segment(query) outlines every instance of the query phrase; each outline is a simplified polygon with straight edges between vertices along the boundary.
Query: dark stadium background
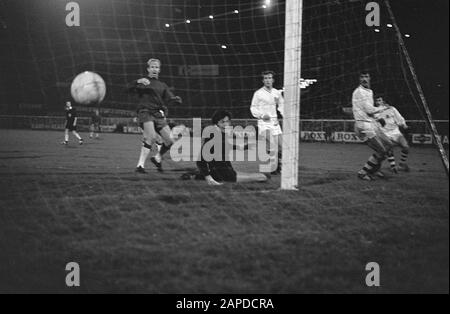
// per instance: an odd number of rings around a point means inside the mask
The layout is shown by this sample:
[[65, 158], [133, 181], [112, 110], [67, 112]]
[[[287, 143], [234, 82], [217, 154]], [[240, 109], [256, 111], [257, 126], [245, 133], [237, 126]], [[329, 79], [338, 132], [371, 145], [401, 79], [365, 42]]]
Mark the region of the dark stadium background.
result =
[[[153, 0], [145, 4], [145, 13], [140, 1], [79, 0], [81, 11], [81, 27], [68, 28], [65, 24], [65, 4], [70, 1], [49, 0], [5, 0], [0, 2], [0, 79], [0, 114], [54, 114], [62, 111], [62, 105], [69, 96], [70, 82], [77, 73], [86, 70], [96, 71], [104, 77], [108, 87], [107, 97], [101, 107], [134, 110], [134, 102], [122, 91], [127, 83], [145, 73], [145, 61], [151, 56], [160, 57], [163, 63], [161, 78], [175, 88], [175, 92], [183, 97], [185, 104], [171, 109], [170, 116], [183, 118], [195, 116], [208, 117], [218, 107], [231, 109], [235, 117], [250, 118], [249, 104], [253, 91], [261, 84], [257, 73], [268, 68], [281, 74], [283, 69], [284, 7], [282, 0], [270, 13], [257, 15], [251, 11], [246, 11], [252, 1], [227, 1], [230, 5], [215, 5], [210, 2], [195, 0], [186, 2], [178, 0]], [[314, 1], [314, 8], [305, 8], [304, 37], [302, 74], [303, 78], [317, 78], [319, 82], [302, 95], [302, 118], [349, 118], [342, 114], [342, 107], [349, 106], [351, 92], [357, 82], [357, 73], [362, 66], [373, 71], [375, 88], [387, 93], [394, 104], [410, 119], [422, 118], [402, 79], [399, 64], [392, 64], [392, 53], [385, 58], [383, 54], [398, 49], [396, 41], [382, 42], [357, 48], [349, 48], [349, 44], [359, 47], [364, 41], [373, 42], [378, 35], [360, 22], [359, 36], [347, 37], [347, 29], [341, 29], [338, 15], [331, 17], [345, 6], [362, 7], [363, 1]], [[412, 35], [406, 42], [434, 117], [448, 120], [448, 2], [444, 0], [396, 0], [391, 3], [402, 31]], [[175, 30], [164, 30], [161, 24], [164, 19], [181, 21], [188, 16], [194, 18], [231, 11], [237, 7], [241, 12], [238, 21], [234, 17], [218, 18], [212, 23], [195, 23], [175, 26]], [[178, 65], [219, 64], [221, 76], [213, 79], [179, 76]], [[375, 58], [369, 58], [361, 64], [351, 64], [375, 48]], [[220, 48], [221, 41], [230, 45], [226, 51]], [[32, 105], [24, 107], [18, 104], [40, 104], [35, 111]], [[118, 14], [130, 14], [133, 18], [117, 17]], [[340, 46], [348, 48], [342, 53], [336, 53]], [[281, 87], [282, 77], [278, 76], [276, 86]], [[382, 23], [386, 24], [387, 15], [383, 12]], [[145, 27], [146, 31], [132, 30]], [[268, 31], [252, 31], [263, 28]], [[313, 31], [315, 26], [322, 31]]]

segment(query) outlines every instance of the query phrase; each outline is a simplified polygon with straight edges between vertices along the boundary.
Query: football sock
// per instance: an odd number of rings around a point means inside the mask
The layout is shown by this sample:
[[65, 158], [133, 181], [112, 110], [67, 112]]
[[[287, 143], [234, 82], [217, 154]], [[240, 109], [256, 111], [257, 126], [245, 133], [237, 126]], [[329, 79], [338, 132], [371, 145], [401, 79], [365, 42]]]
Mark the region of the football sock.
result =
[[137, 167], [141, 167], [144, 168], [145, 164], [145, 162], [151, 150], [151, 145], [147, 144], [144, 140], [143, 142], [143, 146], [142, 144], [140, 156]]
[[389, 152], [388, 155], [388, 161], [390, 165], [391, 170], [394, 170], [396, 167], [395, 157], [393, 153], [394, 152]]
[[383, 162], [386, 158], [386, 156], [384, 155], [379, 156], [376, 152], [375, 155], [374, 155], [378, 162], [378, 163], [377, 167], [373, 170], [373, 173], [375, 173], [380, 170]]
[[362, 169], [365, 173], [372, 173], [376, 172], [379, 168], [380, 164], [380, 158], [375, 154], [373, 154], [368, 160], [367, 162]]
[[402, 150], [401, 153], [401, 164], [406, 164], [409, 152], [408, 150]]

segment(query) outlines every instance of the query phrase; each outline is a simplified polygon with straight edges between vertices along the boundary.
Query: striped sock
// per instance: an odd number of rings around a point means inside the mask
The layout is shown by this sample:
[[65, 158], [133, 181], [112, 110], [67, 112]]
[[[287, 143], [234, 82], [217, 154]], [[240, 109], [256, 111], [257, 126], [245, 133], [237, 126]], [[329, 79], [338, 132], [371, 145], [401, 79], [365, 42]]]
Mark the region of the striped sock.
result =
[[371, 156], [370, 157], [367, 162], [362, 169], [365, 172], [371, 174], [369, 173], [374, 173], [378, 168], [379, 170], [379, 160], [378, 158], [375, 154]]
[[375, 153], [373, 156], [373, 158], [375, 158], [377, 162], [377, 163], [376, 167], [372, 170], [372, 173], [375, 173], [379, 171], [381, 167], [383, 162], [386, 158], [384, 155], [380, 156], [379, 156]]
[[396, 167], [395, 157], [393, 153], [394, 152], [389, 152], [388, 154], [388, 158], [387, 158], [390, 165], [391, 170], [394, 170]]
[[406, 150], [402, 150], [401, 155], [401, 164], [406, 164], [408, 157], [408, 153], [410, 153]]

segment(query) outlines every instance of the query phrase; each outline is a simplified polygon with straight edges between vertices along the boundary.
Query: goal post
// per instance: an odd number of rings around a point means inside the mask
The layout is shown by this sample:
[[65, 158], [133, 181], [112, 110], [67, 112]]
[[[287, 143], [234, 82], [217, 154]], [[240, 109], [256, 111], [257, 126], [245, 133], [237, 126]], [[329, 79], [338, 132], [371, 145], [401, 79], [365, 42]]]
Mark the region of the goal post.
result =
[[303, 0], [286, 0], [286, 7], [285, 33], [284, 72], [284, 96], [285, 100], [283, 122], [282, 151], [281, 190], [295, 190], [298, 186], [299, 139], [300, 115], [300, 92], [299, 81], [301, 77], [301, 60], [302, 26], [302, 20]]

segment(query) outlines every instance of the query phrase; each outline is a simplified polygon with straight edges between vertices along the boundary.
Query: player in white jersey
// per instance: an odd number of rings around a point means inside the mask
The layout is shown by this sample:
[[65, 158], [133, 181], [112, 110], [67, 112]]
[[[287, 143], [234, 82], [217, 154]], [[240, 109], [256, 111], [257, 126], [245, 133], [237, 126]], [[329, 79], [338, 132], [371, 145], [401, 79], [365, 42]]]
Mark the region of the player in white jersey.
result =
[[[399, 146], [401, 149], [401, 160], [399, 164], [399, 170], [409, 171], [409, 167], [407, 163], [407, 160], [409, 152], [409, 147], [408, 142], [402, 132], [406, 131], [408, 127], [404, 118], [398, 111], [396, 108], [388, 105], [384, 102], [383, 95], [379, 94], [375, 96], [375, 106], [378, 108], [385, 108], [385, 110], [376, 114], [376, 117], [382, 126], [382, 130], [387, 137], [392, 141], [395, 146]], [[395, 174], [397, 171], [393, 149], [388, 152], [388, 159], [391, 169]]]
[[384, 177], [384, 174], [379, 170], [383, 161], [385, 160], [388, 152], [392, 144], [380, 129], [381, 127], [375, 118], [374, 115], [385, 109], [383, 108], [375, 108], [374, 103], [373, 92], [370, 88], [370, 74], [365, 71], [360, 73], [360, 84], [354, 91], [352, 95], [352, 108], [355, 121], [355, 131], [358, 137], [374, 150], [374, 154], [369, 159], [362, 169], [358, 173], [358, 178], [369, 181], [373, 179], [372, 175], [374, 174], [380, 177]]
[[275, 168], [272, 174], [279, 174], [281, 169], [281, 165], [280, 161], [281, 155], [282, 131], [279, 122], [279, 117], [282, 118], [283, 114], [284, 100], [281, 92], [273, 87], [275, 73], [271, 71], [264, 71], [262, 74], [262, 79], [264, 86], [256, 91], [253, 96], [250, 109], [253, 116], [258, 119], [258, 132], [261, 137], [265, 138], [271, 161], [271, 165]]

